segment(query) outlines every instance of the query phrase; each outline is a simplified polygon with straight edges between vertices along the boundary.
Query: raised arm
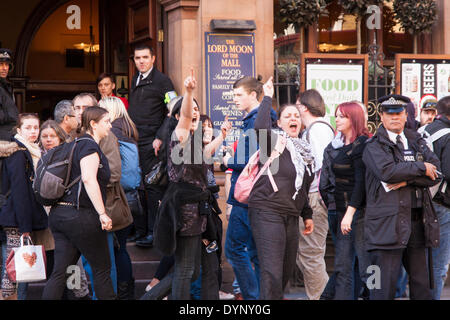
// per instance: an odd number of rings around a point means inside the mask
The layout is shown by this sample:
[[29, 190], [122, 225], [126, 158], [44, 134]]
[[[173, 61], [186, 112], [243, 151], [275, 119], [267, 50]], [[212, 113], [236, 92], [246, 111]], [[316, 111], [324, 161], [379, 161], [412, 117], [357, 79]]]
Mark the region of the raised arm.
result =
[[274, 92], [272, 77], [270, 77], [268, 81], [264, 84], [263, 88], [264, 92], [264, 97], [262, 101], [258, 110], [257, 116], [255, 120], [254, 128], [255, 128], [259, 146], [262, 155], [266, 155], [268, 157], [271, 153], [272, 149], [275, 145], [276, 139], [276, 134], [273, 142], [271, 138], [272, 122], [271, 114], [272, 104], [272, 99]]
[[263, 85], [264, 97], [260, 105], [254, 126], [255, 130], [266, 129], [269, 131], [272, 129], [272, 121], [270, 112], [272, 107], [272, 99], [274, 92], [273, 83], [273, 79], [271, 76], [268, 81]]
[[191, 67], [191, 74], [185, 79], [184, 84], [186, 91], [183, 99], [181, 108], [180, 113], [180, 118], [177, 125], [175, 129], [175, 133], [178, 140], [182, 143], [186, 142], [189, 136], [190, 130], [192, 124], [194, 103], [193, 96], [193, 92], [196, 87], [197, 83], [196, 78], [195, 80], [193, 70]]

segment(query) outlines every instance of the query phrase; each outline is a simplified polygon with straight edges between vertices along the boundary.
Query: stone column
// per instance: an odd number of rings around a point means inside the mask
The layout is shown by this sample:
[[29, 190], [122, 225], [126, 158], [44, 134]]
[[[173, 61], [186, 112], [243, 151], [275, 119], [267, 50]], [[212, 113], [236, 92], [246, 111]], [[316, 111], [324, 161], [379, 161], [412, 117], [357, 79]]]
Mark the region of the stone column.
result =
[[[198, 82], [198, 87], [195, 93], [201, 107], [201, 112], [206, 112], [205, 103], [206, 99], [205, 78], [205, 57], [204, 38], [205, 32], [211, 32], [210, 23], [212, 19], [254, 20], [256, 25], [255, 36], [255, 43], [256, 73], [262, 75], [264, 80], [273, 74], [274, 53], [273, 36], [273, 0], [207, 0], [203, 1], [197, 0], [160, 0], [161, 4], [167, 14], [167, 42], [164, 47], [167, 53], [166, 70], [179, 94], [183, 94], [182, 88], [184, 79], [189, 73], [190, 67], [192, 66]], [[225, 29], [220, 32], [229, 33]]]
[[161, 4], [167, 14], [167, 43], [164, 45], [167, 52], [166, 70], [168, 75], [171, 79], [179, 95], [183, 95], [183, 81], [185, 77], [189, 75], [190, 68], [193, 67], [195, 76], [198, 82], [197, 88], [194, 94], [197, 97], [201, 96], [202, 81], [203, 77], [201, 61], [202, 55], [202, 43], [200, 23], [200, 11], [199, 13], [200, 0], [162, 0]]
[[450, 2], [446, 0], [436, 0], [438, 20], [433, 29], [432, 36], [432, 54], [450, 54]]

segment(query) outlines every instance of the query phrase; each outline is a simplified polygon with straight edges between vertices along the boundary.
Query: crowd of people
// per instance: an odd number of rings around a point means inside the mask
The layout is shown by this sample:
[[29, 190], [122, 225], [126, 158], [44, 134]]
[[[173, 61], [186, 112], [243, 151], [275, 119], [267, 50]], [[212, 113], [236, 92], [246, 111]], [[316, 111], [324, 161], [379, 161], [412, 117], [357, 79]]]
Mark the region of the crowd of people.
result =
[[[131, 300], [188, 299], [216, 300], [226, 298], [253, 300], [281, 300], [297, 265], [302, 271], [307, 299], [320, 300], [392, 299], [404, 296], [408, 282], [410, 299], [439, 300], [446, 278], [450, 256], [450, 158], [450, 97], [425, 101], [417, 114], [412, 100], [400, 95], [384, 96], [378, 101], [381, 124], [374, 134], [369, 132], [366, 105], [357, 101], [344, 101], [335, 108], [335, 129], [326, 118], [325, 104], [318, 90], [307, 90], [300, 93], [295, 103], [275, 107], [273, 78], [266, 81], [246, 76], [233, 84], [234, 104], [245, 114], [234, 146], [223, 146], [232, 129], [227, 117], [218, 132], [214, 132], [212, 119], [201, 113], [202, 108], [194, 97], [197, 81], [193, 71], [184, 79], [182, 96], [178, 96], [170, 79], [154, 67], [155, 57], [151, 46], [137, 45], [133, 57], [137, 71], [132, 81], [128, 100], [114, 96], [114, 75], [103, 73], [97, 79], [98, 98], [90, 93], [77, 94], [72, 100], [62, 100], [54, 106], [53, 117], [40, 124], [39, 114], [18, 113], [7, 77], [12, 64], [11, 51], [0, 48], [0, 147], [1, 169], [0, 226], [2, 250], [1, 289], [3, 299], [26, 300], [28, 285], [10, 280], [5, 268], [6, 259], [12, 250], [21, 245], [21, 236], [45, 247], [47, 281], [41, 298], [50, 300], [71, 299]], [[39, 161], [59, 148], [73, 148], [69, 184], [63, 196], [53, 206], [43, 206], [36, 197], [33, 185]], [[126, 242], [132, 242], [141, 247], [155, 247], [163, 256], [154, 277], [140, 297], [135, 295], [135, 281]], [[214, 164], [218, 160], [226, 173], [227, 231], [224, 235]], [[233, 296], [221, 291], [223, 253], [234, 271]], [[325, 263], [326, 239], [330, 232], [335, 246], [334, 272], [329, 277]], [[68, 268], [75, 265], [81, 270], [80, 287], [67, 287]]]

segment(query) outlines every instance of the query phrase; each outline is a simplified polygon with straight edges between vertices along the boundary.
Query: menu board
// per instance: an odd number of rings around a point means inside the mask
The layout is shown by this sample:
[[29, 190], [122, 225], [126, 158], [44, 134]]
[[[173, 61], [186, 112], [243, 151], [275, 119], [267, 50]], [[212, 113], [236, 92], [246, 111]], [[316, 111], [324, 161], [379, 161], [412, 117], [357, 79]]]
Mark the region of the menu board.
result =
[[326, 109], [326, 113], [325, 117], [331, 125], [335, 126], [335, 110], [338, 105], [345, 102], [358, 101], [367, 104], [368, 98], [368, 55], [345, 54], [305, 53], [301, 55], [301, 86], [300, 91], [314, 89], [318, 91], [324, 100]]
[[416, 107], [420, 108], [422, 101], [434, 96], [438, 100], [446, 96], [450, 95], [450, 55], [420, 55], [398, 54], [396, 57], [396, 67], [397, 83], [401, 85], [396, 87], [396, 93], [409, 97]]
[[334, 116], [336, 107], [343, 102], [354, 101], [364, 101], [364, 70], [363, 65], [324, 64], [307, 64], [306, 69], [306, 90], [310, 89], [314, 89], [318, 90], [324, 100], [326, 108], [326, 116], [330, 119], [330, 123], [335, 124]]
[[[219, 130], [226, 116], [233, 126], [233, 129], [237, 129], [241, 126], [244, 112], [237, 109], [233, 101], [233, 85], [236, 81], [245, 76], [250, 76], [255, 77], [255, 40], [254, 33], [236, 34], [232, 34], [205, 32], [206, 86], [206, 92], [207, 112], [213, 123], [214, 128]], [[227, 136], [226, 142], [232, 142], [238, 139], [239, 135], [239, 130], [233, 130], [233, 133]]]

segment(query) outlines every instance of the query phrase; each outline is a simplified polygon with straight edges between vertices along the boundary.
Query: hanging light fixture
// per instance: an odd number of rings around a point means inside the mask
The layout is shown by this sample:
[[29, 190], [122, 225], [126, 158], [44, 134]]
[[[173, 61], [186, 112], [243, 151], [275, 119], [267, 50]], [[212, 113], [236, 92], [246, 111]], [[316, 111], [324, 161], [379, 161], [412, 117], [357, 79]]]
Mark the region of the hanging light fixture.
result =
[[93, 7], [92, 0], [90, 0], [90, 16], [89, 37], [89, 43], [85, 43], [83, 42], [75, 44], [74, 45], [75, 48], [80, 50], [84, 50], [84, 52], [91, 54], [95, 54], [99, 52], [100, 50], [100, 45], [94, 43], [94, 38], [92, 20], [92, 15]]
[[74, 44], [74, 46], [76, 49], [83, 50], [87, 53], [91, 53], [89, 52], [95, 53], [99, 52], [100, 48], [100, 44], [96, 44], [82, 43], [84, 42], [80, 43]]

